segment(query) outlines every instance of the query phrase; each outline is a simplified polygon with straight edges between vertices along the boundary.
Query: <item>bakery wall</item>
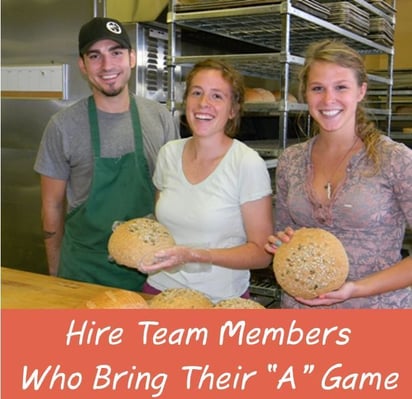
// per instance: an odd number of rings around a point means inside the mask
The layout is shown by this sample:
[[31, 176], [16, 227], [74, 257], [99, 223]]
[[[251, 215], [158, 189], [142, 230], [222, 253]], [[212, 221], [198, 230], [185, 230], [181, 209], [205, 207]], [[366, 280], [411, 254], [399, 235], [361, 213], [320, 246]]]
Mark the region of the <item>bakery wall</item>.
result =
[[2, 18], [2, 37], [1, 50], [2, 66], [22, 65], [27, 66], [68, 64], [68, 100], [50, 99], [1, 97], [1, 130], [2, 134], [1, 153], [1, 265], [43, 273], [47, 272], [40, 217], [40, 196], [39, 177], [33, 172], [33, 165], [43, 130], [50, 116], [73, 101], [89, 92], [77, 68], [77, 34], [80, 24], [91, 18], [95, 9], [93, 0], [2, 0], [1, 6]]
[[412, 69], [411, 44], [412, 30], [412, 26], [410, 18], [412, 14], [412, 0], [396, 0], [397, 4], [396, 29], [395, 32], [395, 54], [394, 65], [395, 69]]

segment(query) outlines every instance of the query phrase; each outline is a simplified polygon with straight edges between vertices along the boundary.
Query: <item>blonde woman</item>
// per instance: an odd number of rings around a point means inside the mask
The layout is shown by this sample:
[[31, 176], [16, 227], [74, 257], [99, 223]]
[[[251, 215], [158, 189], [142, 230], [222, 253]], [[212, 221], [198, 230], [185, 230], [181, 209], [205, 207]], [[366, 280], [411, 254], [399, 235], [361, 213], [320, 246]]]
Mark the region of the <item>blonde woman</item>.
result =
[[411, 308], [412, 257], [402, 259], [401, 250], [406, 226], [412, 226], [412, 151], [403, 144], [397, 143], [381, 133], [367, 117], [363, 105], [367, 89], [367, 76], [363, 59], [356, 51], [339, 41], [326, 40], [311, 45], [307, 50], [306, 61], [300, 76], [300, 96], [307, 104], [313, 122], [314, 136], [306, 142], [287, 148], [279, 160], [277, 172], [276, 230], [278, 234], [269, 237], [266, 249], [273, 254], [282, 241], [287, 242], [295, 229], [302, 227], [315, 227], [327, 230], [336, 235], [344, 245], [349, 258], [350, 270], [347, 282], [339, 289], [312, 300], [291, 297], [283, 293], [282, 306], [289, 308], [304, 308], [310, 306], [323, 306], [331, 308]]

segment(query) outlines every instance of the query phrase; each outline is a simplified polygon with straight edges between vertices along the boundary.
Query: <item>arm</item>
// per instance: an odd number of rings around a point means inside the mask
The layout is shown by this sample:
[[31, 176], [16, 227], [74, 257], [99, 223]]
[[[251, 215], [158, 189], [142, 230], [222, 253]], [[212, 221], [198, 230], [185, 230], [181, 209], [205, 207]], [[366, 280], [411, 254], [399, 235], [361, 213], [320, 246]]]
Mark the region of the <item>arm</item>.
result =
[[42, 175], [41, 178], [41, 185], [42, 207], [41, 209], [43, 230], [47, 260], [50, 275], [56, 275], [58, 269], [60, 254], [60, 250], [64, 228], [65, 204], [66, 181], [55, 179]]
[[[315, 299], [294, 298], [304, 304], [311, 306], [317, 306], [332, 305], [353, 298], [365, 297], [382, 294], [388, 292], [412, 286], [412, 257], [410, 256], [392, 266], [386, 269], [369, 275], [356, 281], [347, 281], [337, 290], [321, 295]], [[275, 235], [269, 235], [265, 248], [270, 254], [275, 254], [278, 247], [283, 243], [289, 242], [293, 235], [293, 230], [287, 227], [284, 232], [280, 232]]]
[[255, 269], [267, 267], [271, 263], [272, 255], [266, 252], [264, 248], [268, 235], [273, 231], [272, 210], [272, 201], [271, 196], [267, 196], [258, 200], [247, 202], [241, 206], [242, 216], [247, 238], [246, 243], [232, 248], [196, 249], [179, 246], [160, 251], [156, 255], [157, 258], [164, 259], [152, 266], [146, 268], [142, 271], [150, 272], [190, 262], [211, 263], [221, 266], [233, 269]]
[[344, 284], [337, 290], [322, 295], [315, 299], [307, 300], [300, 298], [295, 298], [300, 302], [310, 306], [330, 305], [344, 301], [353, 298], [365, 297], [384, 293], [407, 287], [412, 285], [412, 257], [410, 256], [392, 266], [386, 269], [369, 275], [356, 281], [349, 281]]
[[214, 249], [210, 250], [212, 259], [212, 263], [234, 269], [256, 269], [268, 267], [273, 257], [264, 250], [264, 246], [267, 240], [268, 235], [273, 232], [272, 201], [271, 195], [261, 199], [244, 203], [241, 208], [243, 221], [245, 228], [247, 239], [246, 244], [231, 248]]
[[396, 290], [398, 289], [405, 288], [412, 285], [412, 257], [408, 256], [391, 267], [363, 278], [352, 283], [353, 287], [350, 297], [354, 298], [374, 295]]

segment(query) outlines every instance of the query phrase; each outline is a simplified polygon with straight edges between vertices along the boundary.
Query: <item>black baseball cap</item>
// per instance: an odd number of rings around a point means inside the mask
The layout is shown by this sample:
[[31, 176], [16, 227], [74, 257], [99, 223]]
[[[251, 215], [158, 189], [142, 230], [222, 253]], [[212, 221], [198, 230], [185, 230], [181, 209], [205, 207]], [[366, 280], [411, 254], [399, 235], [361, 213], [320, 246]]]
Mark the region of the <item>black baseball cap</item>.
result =
[[79, 34], [79, 54], [82, 55], [88, 50], [91, 45], [100, 40], [110, 39], [117, 42], [124, 48], [130, 49], [132, 48], [129, 36], [121, 23], [117, 20], [111, 18], [95, 17], [81, 27]]

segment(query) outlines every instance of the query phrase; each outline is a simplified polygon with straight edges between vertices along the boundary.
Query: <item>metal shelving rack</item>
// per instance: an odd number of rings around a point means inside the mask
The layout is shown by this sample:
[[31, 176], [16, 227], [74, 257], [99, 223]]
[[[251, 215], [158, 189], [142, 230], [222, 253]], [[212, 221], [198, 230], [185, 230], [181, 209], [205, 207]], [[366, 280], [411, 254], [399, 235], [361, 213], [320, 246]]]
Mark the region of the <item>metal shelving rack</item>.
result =
[[[223, 0], [219, 1], [219, 8], [190, 10], [183, 10], [176, 0], [170, 0], [167, 19], [169, 34], [168, 67], [168, 105], [172, 113], [179, 109], [179, 100], [176, 96], [176, 90], [174, 77], [176, 68], [189, 67], [202, 58], [213, 57], [225, 58], [246, 76], [252, 76], [279, 81], [281, 89], [281, 101], [271, 104], [251, 105], [245, 108], [246, 112], [260, 112], [266, 115], [279, 115], [279, 142], [280, 150], [288, 145], [287, 128], [289, 113], [298, 113], [307, 109], [306, 104], [297, 104], [288, 102], [287, 96], [292, 79], [296, 79], [300, 67], [304, 61], [304, 51], [309, 43], [326, 38], [344, 39], [348, 44], [364, 55], [387, 55], [387, 76], [369, 74], [371, 84], [386, 91], [386, 102], [384, 107], [372, 108], [368, 110], [386, 120], [387, 134], [390, 134], [391, 120], [391, 104], [393, 77], [393, 64], [394, 48], [369, 39], [362, 35], [343, 28], [296, 7], [295, 0], [254, 1], [244, 2], [251, 5], [233, 7], [234, 1]], [[176, 51], [176, 29], [184, 29], [201, 31], [253, 45], [260, 50], [255, 53], [242, 54], [196, 55], [179, 55]], [[393, 26], [395, 25], [395, 15], [390, 15], [366, 0], [351, 0], [351, 3], [365, 10], [372, 15], [383, 18]], [[396, 0], [392, 0], [391, 5], [394, 9]], [[231, 6], [225, 8], [225, 3]]]
[[[392, 118], [393, 123], [391, 125], [391, 135], [394, 139], [411, 143], [412, 139], [412, 133], [410, 129], [412, 129], [412, 111], [406, 111], [398, 112], [400, 108], [408, 107], [408, 110], [412, 110], [412, 70], [408, 69], [406, 70], [394, 70], [393, 75], [392, 107], [393, 111]], [[408, 128], [409, 133], [403, 129]]]
[[[391, 130], [391, 137], [396, 140], [412, 142], [412, 134], [404, 132], [403, 128], [408, 128], [412, 129], [412, 111], [403, 111], [399, 112], [401, 108], [407, 108], [412, 110], [412, 70], [409, 69], [405, 70], [395, 70], [394, 68], [393, 75], [392, 103]], [[373, 92], [373, 101], [378, 106], [386, 103], [386, 96], [387, 94], [385, 90], [377, 90]]]

